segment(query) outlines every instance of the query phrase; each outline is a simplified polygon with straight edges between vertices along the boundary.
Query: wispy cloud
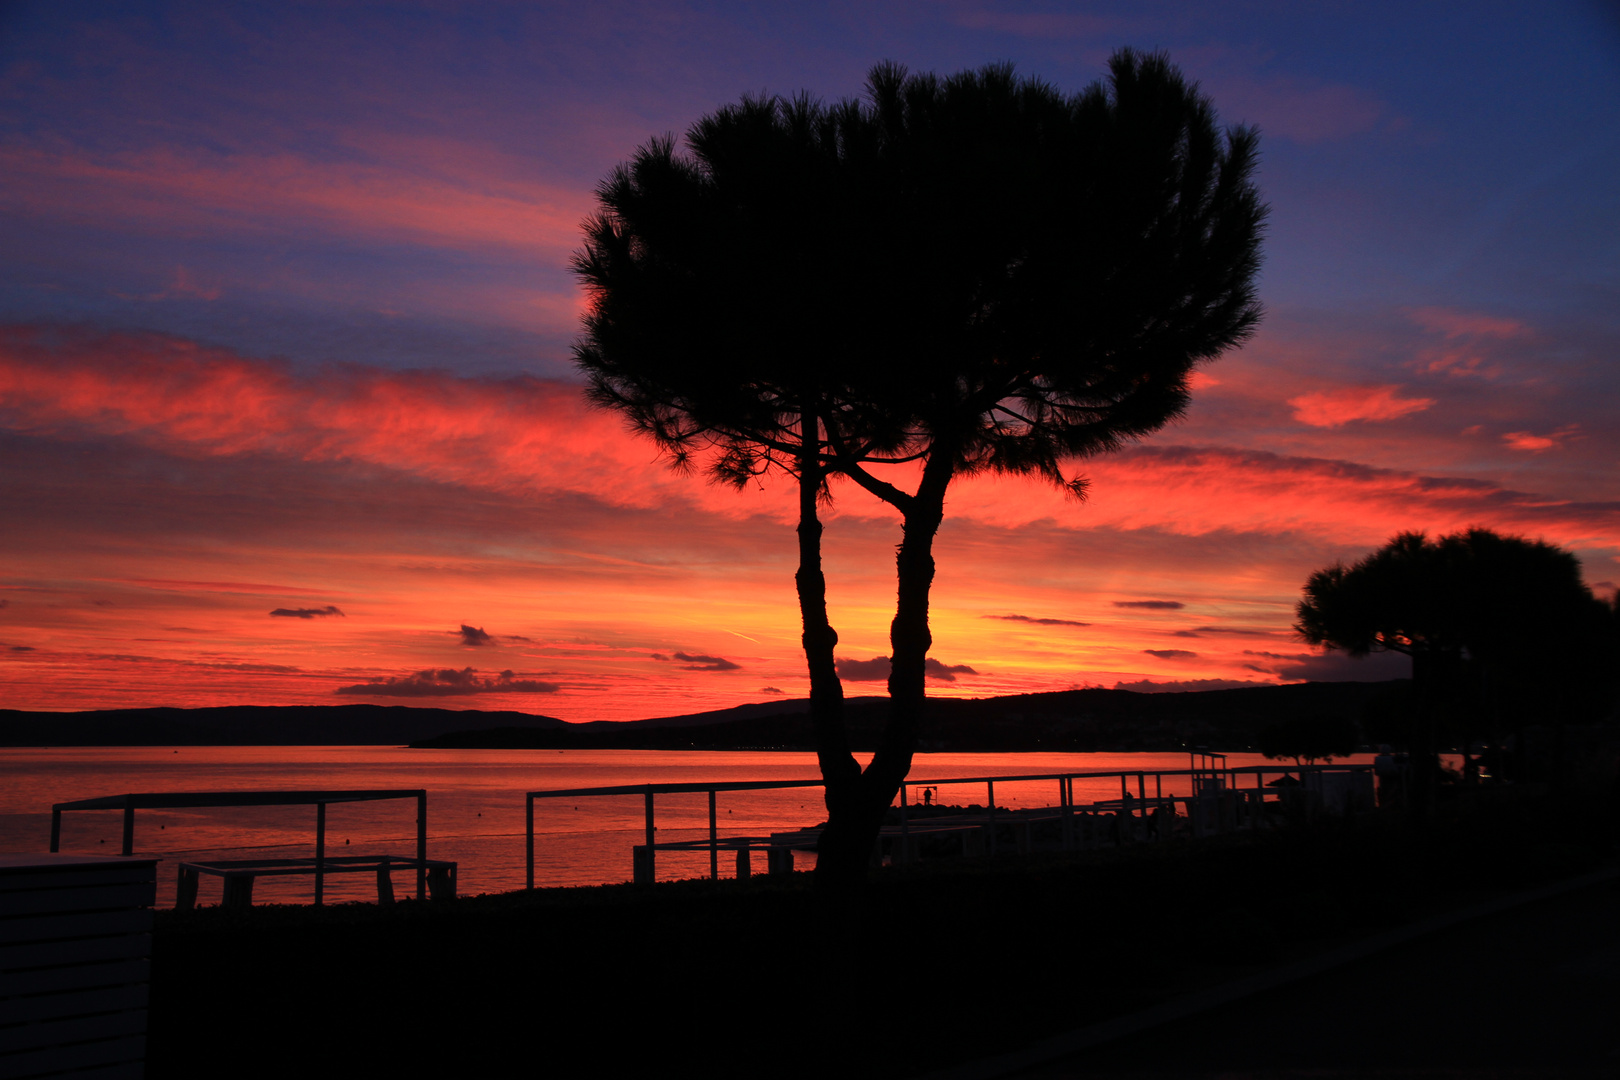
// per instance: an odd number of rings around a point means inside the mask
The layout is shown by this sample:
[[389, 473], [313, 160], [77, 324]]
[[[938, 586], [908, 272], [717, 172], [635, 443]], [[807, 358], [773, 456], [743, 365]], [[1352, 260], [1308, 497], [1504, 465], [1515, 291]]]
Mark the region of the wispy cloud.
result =
[[[578, 240], [578, 224], [592, 208], [588, 188], [554, 186], [511, 178], [434, 176], [399, 168], [384, 168], [358, 161], [318, 160], [289, 152], [216, 154], [161, 147], [107, 154], [14, 146], [0, 149], [0, 167], [8, 176], [6, 202], [38, 217], [70, 216], [79, 221], [93, 220], [129, 231], [189, 232], [197, 230], [261, 236], [269, 231], [332, 232], [373, 239], [463, 250], [484, 247], [552, 254], [567, 253]], [[455, 160], [458, 147], [446, 141], [439, 149], [444, 159]]]
[[429, 669], [402, 676], [375, 678], [365, 683], [340, 687], [334, 691], [337, 695], [356, 696], [418, 697], [456, 697], [492, 693], [555, 693], [561, 688], [558, 683], [518, 678], [513, 671], [507, 670], [491, 676], [480, 676], [473, 667], [461, 669]]
[[981, 618], [1025, 623], [1035, 625], [1052, 626], [1088, 627], [1091, 623], [1069, 619], [1036, 617], [1018, 614], [1006, 614], [1004, 615], [985, 615]]
[[1180, 610], [1185, 608], [1186, 604], [1180, 601], [1162, 600], [1144, 600], [1140, 601], [1113, 601], [1113, 607], [1128, 609], [1169, 610]]
[[1199, 655], [1193, 651], [1174, 649], [1143, 649], [1144, 653], [1165, 660], [1181, 660], [1196, 659]]
[[741, 665], [722, 657], [704, 654], [697, 654], [678, 651], [673, 654], [673, 660], [682, 662], [684, 670], [705, 671], [727, 671], [740, 670]]
[[320, 608], [278, 608], [271, 610], [268, 614], [274, 617], [294, 618], [308, 620], [333, 616], [345, 617], [343, 612], [334, 605], [328, 605]]

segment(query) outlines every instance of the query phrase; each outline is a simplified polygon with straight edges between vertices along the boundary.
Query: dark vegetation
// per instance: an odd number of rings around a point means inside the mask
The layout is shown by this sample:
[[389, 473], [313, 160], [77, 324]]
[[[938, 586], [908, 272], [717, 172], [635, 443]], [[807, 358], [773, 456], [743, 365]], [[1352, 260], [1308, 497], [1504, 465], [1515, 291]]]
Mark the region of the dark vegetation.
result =
[[[575, 354], [595, 404], [622, 412], [633, 430], [655, 441], [673, 466], [743, 488], [772, 470], [789, 474], [799, 487], [797, 588], [810, 684], [810, 715], [829, 814], [816, 875], [826, 882], [859, 880], [880, 820], [927, 732], [925, 681], [934, 544], [952, 479], [986, 473], [1042, 477], [1082, 497], [1086, 482], [1065, 472], [1070, 463], [1152, 434], [1186, 409], [1191, 371], [1248, 338], [1260, 315], [1254, 289], [1264, 208], [1252, 181], [1258, 137], [1250, 128], [1219, 129], [1211, 103], [1164, 58], [1125, 50], [1111, 57], [1108, 78], [1070, 96], [999, 65], [942, 78], [883, 64], [871, 71], [864, 100], [826, 105], [808, 96], [746, 98], [692, 124], [678, 153], [673, 137], [652, 140], [603, 181], [575, 268], [592, 300]], [[865, 769], [853, 759], [827, 606], [819, 507], [842, 477], [891, 506], [901, 520], [887, 710]]]
[[[192, 1076], [210, 1062], [228, 1062], [233, 1076], [305, 1075], [314, 1060], [331, 1075], [507, 1075], [522, 1065], [554, 1075], [851, 1075], [905, 1076], [994, 1053], [1493, 895], [1613, 863], [1615, 806], [1612, 786], [1554, 798], [1544, 786], [1453, 789], [1423, 830], [1390, 813], [1313, 829], [1092, 852], [881, 870], [860, 891], [827, 894], [793, 878], [554, 890], [465, 898], [446, 904], [356, 905], [160, 913], [155, 947], [149, 1076]], [[906, 929], [873, 949], [873, 933], [895, 925]]]
[[1256, 737], [1258, 748], [1266, 757], [1276, 760], [1291, 758], [1298, 764], [1328, 763], [1334, 758], [1348, 757], [1357, 750], [1360, 736], [1360, 727], [1353, 718], [1342, 713], [1306, 713], [1291, 716], [1261, 728]]
[[1437, 754], [1447, 744], [1464, 748], [1463, 781], [1479, 779], [1481, 762], [1469, 750], [1481, 743], [1495, 779], [1523, 779], [1514, 773], [1532, 741], [1555, 744], [1546, 749], [1564, 765], [1573, 760], [1564, 743], [1568, 727], [1613, 717], [1620, 680], [1620, 617], [1615, 598], [1599, 598], [1583, 583], [1580, 565], [1573, 553], [1550, 544], [1476, 528], [1431, 540], [1421, 532], [1403, 533], [1351, 566], [1337, 564], [1311, 574], [1298, 607], [1296, 630], [1307, 643], [1341, 649], [1356, 657], [1387, 649], [1412, 657], [1413, 675], [1408, 694], [1366, 725], [1364, 736], [1401, 745], [1410, 752], [1415, 810], [1426, 807], [1443, 778]]

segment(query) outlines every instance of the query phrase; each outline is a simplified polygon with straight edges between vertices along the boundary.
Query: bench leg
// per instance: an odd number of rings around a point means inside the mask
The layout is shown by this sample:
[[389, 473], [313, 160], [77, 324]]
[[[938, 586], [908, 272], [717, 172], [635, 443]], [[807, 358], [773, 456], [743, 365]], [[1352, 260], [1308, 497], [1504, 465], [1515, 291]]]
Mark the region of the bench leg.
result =
[[632, 881], [636, 884], [651, 884], [654, 879], [653, 861], [651, 857], [651, 851], [644, 845], [634, 845], [632, 852]]
[[444, 867], [429, 868], [427, 876], [427, 882], [430, 900], [437, 901], [453, 900], [455, 896], [455, 890], [454, 879], [450, 868]]
[[792, 874], [794, 866], [794, 854], [792, 848], [780, 847], [767, 848], [767, 870], [770, 875]]
[[250, 874], [229, 874], [224, 877], [222, 905], [227, 908], [249, 908], [252, 904], [252, 896], [255, 877]]
[[190, 911], [195, 909], [200, 877], [199, 873], [196, 869], [182, 866], [179, 870], [175, 909], [181, 911]]
[[391, 905], [396, 901], [389, 867], [385, 864], [377, 868], [377, 892], [379, 905]]
[[736, 876], [738, 880], [747, 880], [751, 875], [751, 855], [749, 849], [741, 846], [737, 849], [736, 862]]

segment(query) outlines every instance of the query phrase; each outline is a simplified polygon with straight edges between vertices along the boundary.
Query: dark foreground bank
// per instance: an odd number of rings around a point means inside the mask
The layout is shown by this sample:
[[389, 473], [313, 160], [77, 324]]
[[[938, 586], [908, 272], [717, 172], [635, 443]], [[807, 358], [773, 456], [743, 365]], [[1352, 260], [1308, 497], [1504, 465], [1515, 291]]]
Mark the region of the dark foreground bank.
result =
[[1614, 859], [1604, 806], [1581, 811], [1522, 789], [1466, 792], [1421, 831], [1390, 818], [1313, 831], [1070, 856], [883, 872], [858, 896], [830, 900], [805, 879], [668, 883], [465, 898], [445, 906], [278, 908], [160, 915], [155, 946], [149, 1075], [191, 1076], [227, 1060], [236, 1075], [305, 1075], [317, 1059], [323, 1075], [500, 1075], [519, 1063], [550, 1075], [912, 1075], [999, 1052], [1496, 894], [1592, 870]]

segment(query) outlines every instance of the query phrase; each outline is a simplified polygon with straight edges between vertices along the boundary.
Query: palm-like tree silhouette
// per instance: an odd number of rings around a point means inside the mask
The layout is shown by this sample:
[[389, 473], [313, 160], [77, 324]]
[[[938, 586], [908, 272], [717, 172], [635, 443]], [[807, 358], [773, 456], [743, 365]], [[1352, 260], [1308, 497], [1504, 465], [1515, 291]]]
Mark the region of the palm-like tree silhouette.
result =
[[[691, 157], [676, 156], [671, 139], [653, 141], [600, 187], [602, 209], [575, 264], [595, 301], [577, 355], [597, 402], [623, 411], [683, 466], [700, 446], [714, 475], [737, 483], [773, 466], [795, 473], [801, 489], [799, 590], [829, 815], [817, 868], [828, 879], [858, 878], [889, 802], [910, 768], [922, 713], [934, 542], [952, 479], [985, 471], [1042, 477], [1082, 495], [1084, 483], [1065, 474], [1064, 461], [1104, 452], [1156, 430], [1186, 408], [1191, 369], [1246, 338], [1260, 316], [1253, 289], [1264, 210], [1251, 179], [1257, 138], [1249, 129], [1218, 130], [1211, 105], [1163, 59], [1124, 50], [1111, 60], [1109, 81], [1071, 96], [998, 65], [942, 79], [883, 64], [870, 75], [867, 100], [824, 107], [806, 98], [747, 100], [698, 122], [687, 136]], [[873, 759], [863, 771], [846, 749], [820, 570], [816, 500], [830, 475], [844, 475], [900, 512], [904, 533], [897, 555], [898, 601], [891, 629], [890, 718]], [[921, 472], [911, 492], [884, 476], [884, 466], [905, 463]]]

